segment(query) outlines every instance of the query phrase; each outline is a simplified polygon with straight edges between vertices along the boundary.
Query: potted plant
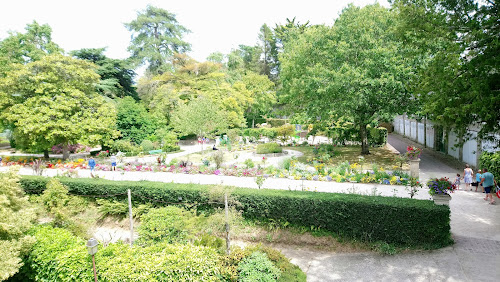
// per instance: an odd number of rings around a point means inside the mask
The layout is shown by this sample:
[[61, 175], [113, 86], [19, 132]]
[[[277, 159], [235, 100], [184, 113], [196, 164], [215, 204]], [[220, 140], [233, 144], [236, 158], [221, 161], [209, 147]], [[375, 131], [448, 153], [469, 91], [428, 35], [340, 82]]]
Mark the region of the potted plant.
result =
[[451, 195], [457, 187], [456, 185], [449, 181], [449, 179], [445, 177], [441, 178], [437, 178], [431, 179], [426, 183], [429, 189], [429, 193], [433, 198], [435, 204], [442, 205], [448, 205], [451, 199]]
[[407, 148], [406, 157], [408, 158], [410, 165], [410, 176], [414, 178], [419, 178], [419, 166], [420, 158], [422, 151], [422, 149], [417, 147], [412, 146], [408, 146]]

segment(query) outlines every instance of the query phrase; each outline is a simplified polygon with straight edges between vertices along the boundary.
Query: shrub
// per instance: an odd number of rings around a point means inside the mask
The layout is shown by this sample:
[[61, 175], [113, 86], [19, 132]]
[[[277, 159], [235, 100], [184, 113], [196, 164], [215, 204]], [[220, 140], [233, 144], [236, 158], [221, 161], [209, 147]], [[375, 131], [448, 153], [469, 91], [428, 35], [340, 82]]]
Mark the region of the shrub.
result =
[[153, 144], [154, 143], [149, 140], [143, 140], [141, 143], [140, 147], [141, 147], [143, 152], [148, 152], [155, 149]]
[[[280, 190], [235, 188], [231, 195], [239, 202], [244, 217], [251, 219], [265, 219], [284, 220], [294, 225], [319, 228], [335, 233], [342, 237], [371, 242], [381, 241], [409, 247], [415, 247], [436, 248], [446, 246], [452, 243], [450, 232], [450, 211], [448, 206], [434, 205], [432, 201], [376, 196], [367, 196], [351, 194], [320, 193]], [[125, 194], [128, 188], [132, 191], [137, 202], [148, 202], [147, 198], [157, 201], [170, 202], [180, 202], [197, 203], [199, 208], [220, 207], [220, 204], [209, 204], [210, 200], [207, 191], [211, 186], [204, 185], [151, 182], [145, 181], [138, 182], [130, 181], [112, 181], [101, 179], [69, 178], [60, 178], [61, 182], [66, 185], [71, 193], [85, 195], [108, 195]], [[40, 193], [44, 190], [48, 179], [43, 177], [33, 176], [24, 176], [20, 182], [26, 193]]]
[[277, 134], [279, 138], [283, 143], [287, 141], [289, 137], [290, 137], [295, 133], [295, 129], [293, 125], [289, 124], [285, 124], [276, 129], [278, 130]]
[[178, 151], [180, 150], [180, 146], [176, 145], [169, 144], [165, 144], [162, 148], [163, 151], [166, 152], [173, 152]]
[[280, 277], [281, 271], [273, 265], [273, 263], [268, 259], [267, 255], [258, 251], [253, 253], [249, 256], [244, 259], [238, 266], [238, 271], [240, 272], [238, 281], [246, 282], [261, 281], [276, 281]]
[[479, 163], [480, 163], [479, 167], [480, 169], [484, 169], [485, 168], [497, 178], [500, 178], [500, 151], [498, 151], [494, 153], [488, 152], [483, 152], [480, 157]]
[[118, 152], [118, 151], [123, 152], [132, 152], [139, 151], [139, 149], [135, 146], [128, 140], [116, 140], [112, 145], [112, 147], [113, 151]]
[[[147, 247], [137, 247], [131, 248], [127, 245], [118, 242], [99, 249], [95, 256], [99, 280], [104, 281], [216, 281], [220, 271], [220, 258], [216, 251], [207, 247], [188, 245], [175, 245], [164, 243], [151, 245]], [[38, 226], [33, 233], [37, 241], [25, 262], [25, 267], [21, 270], [28, 280], [33, 281], [93, 281], [92, 262], [91, 256], [88, 255], [84, 240], [74, 236], [66, 230], [47, 226]]]
[[212, 154], [212, 158], [215, 164], [216, 164], [216, 168], [219, 169], [221, 166], [223, 162], [224, 158], [224, 154], [221, 150], [217, 151]]
[[259, 154], [279, 153], [283, 152], [282, 151], [282, 148], [276, 143], [272, 142], [273, 143], [258, 144], [256, 149], [256, 153]]
[[245, 164], [247, 168], [252, 168], [256, 165], [254, 163], [251, 159], [247, 159], [244, 161], [244, 165]]

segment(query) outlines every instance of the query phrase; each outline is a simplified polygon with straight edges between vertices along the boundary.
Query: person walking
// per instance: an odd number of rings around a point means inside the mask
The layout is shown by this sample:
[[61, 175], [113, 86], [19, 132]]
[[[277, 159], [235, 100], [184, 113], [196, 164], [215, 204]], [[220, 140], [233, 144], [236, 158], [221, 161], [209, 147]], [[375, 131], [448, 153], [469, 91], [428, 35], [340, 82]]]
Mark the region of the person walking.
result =
[[466, 191], [470, 189], [471, 192], [472, 190], [471, 186], [472, 180], [473, 170], [470, 168], [468, 164], [466, 164], [466, 168], [464, 170], [464, 176], [465, 190]]
[[484, 188], [486, 197], [485, 195], [484, 201], [488, 201], [488, 197], [490, 200], [490, 204], [495, 204], [495, 202], [493, 199], [493, 195], [491, 192], [492, 188], [494, 188], [497, 183], [492, 173], [488, 172], [488, 171], [485, 167], [483, 170], [482, 178], [480, 184], [482, 184]]
[[457, 174], [456, 177], [454, 184], [456, 185], [456, 189], [459, 190], [461, 182], [461, 179], [460, 174]]
[[482, 192], [484, 193], [484, 188], [480, 184], [482, 176], [482, 170], [478, 170], [478, 172], [476, 174], [476, 193], [479, 186], [480, 187], [481, 187]]
[[90, 157], [89, 162], [88, 160], [88, 165], [90, 169], [90, 173], [91, 177], [95, 177], [93, 175], [93, 171], [96, 165], [96, 163], [93, 157]]
[[116, 155], [113, 154], [110, 158], [111, 164], [111, 171], [116, 171], [117, 160]]

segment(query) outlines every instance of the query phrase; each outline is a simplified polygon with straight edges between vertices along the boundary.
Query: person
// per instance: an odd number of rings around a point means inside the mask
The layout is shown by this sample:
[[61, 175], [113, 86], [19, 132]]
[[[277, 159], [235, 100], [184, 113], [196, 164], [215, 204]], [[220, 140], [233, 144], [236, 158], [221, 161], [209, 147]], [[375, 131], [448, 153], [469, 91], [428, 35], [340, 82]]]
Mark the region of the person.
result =
[[90, 173], [91, 177], [95, 177], [93, 175], [93, 171], [95, 167], [96, 163], [94, 159], [92, 158], [94, 157], [90, 157], [90, 158], [88, 162], [88, 164], [90, 169]]
[[488, 172], [489, 171], [485, 168], [484, 167], [482, 177], [480, 182], [483, 186], [485, 191], [485, 196], [484, 200], [488, 202], [488, 198], [490, 198], [490, 204], [495, 204], [495, 202], [493, 199], [493, 195], [491, 192], [492, 188], [494, 188], [497, 183], [492, 173]]
[[110, 158], [111, 164], [111, 171], [116, 171], [117, 160], [116, 155], [113, 154]]
[[3, 166], [2, 157], [0, 155], [0, 166]]
[[200, 146], [202, 141], [201, 137], [198, 137], [198, 143]]
[[218, 150], [216, 147], [215, 143], [213, 146], [213, 150]]
[[469, 190], [469, 188], [471, 192], [472, 190], [471, 186], [472, 180], [473, 170], [470, 168], [468, 164], [466, 164], [466, 168], [464, 170], [464, 175], [465, 191]]
[[461, 182], [460, 174], [457, 174], [454, 184], [456, 185], [456, 189], [459, 190], [459, 189]]
[[[483, 187], [480, 185], [482, 174], [482, 170], [478, 170], [478, 172], [476, 174], [476, 193], [478, 188], [479, 186]], [[483, 191], [482, 192], [484, 193], [484, 188], [482, 188]]]

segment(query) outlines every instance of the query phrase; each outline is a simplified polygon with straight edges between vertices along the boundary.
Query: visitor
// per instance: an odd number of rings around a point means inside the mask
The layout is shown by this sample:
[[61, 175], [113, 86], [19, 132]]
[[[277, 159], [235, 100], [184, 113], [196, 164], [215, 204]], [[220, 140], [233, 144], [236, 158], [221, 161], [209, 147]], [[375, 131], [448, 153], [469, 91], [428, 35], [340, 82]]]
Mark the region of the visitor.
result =
[[0, 166], [3, 166], [2, 157], [0, 155]]
[[[494, 188], [497, 183], [494, 178], [493, 174], [489, 172], [486, 168], [484, 168], [480, 184], [484, 187], [486, 197], [485, 195], [484, 201], [488, 201], [488, 198], [490, 198], [490, 203], [488, 204], [495, 204], [495, 202], [493, 199], [492, 188]], [[494, 189], [493, 192], [495, 192]]]
[[460, 174], [457, 174], [454, 184], [456, 185], [456, 189], [459, 190], [459, 189], [461, 182]]
[[110, 158], [111, 164], [111, 171], [116, 171], [117, 160], [116, 155], [113, 154]]
[[213, 146], [213, 150], [218, 150], [216, 147], [215, 143]]
[[95, 177], [93, 175], [93, 171], [96, 165], [96, 163], [93, 157], [90, 157], [89, 162], [88, 160], [88, 165], [90, 169], [90, 173], [91, 177]]
[[198, 143], [200, 146], [202, 141], [201, 137], [198, 137]]
[[471, 186], [472, 180], [473, 170], [470, 168], [468, 164], [466, 164], [466, 168], [464, 170], [464, 175], [465, 191], [469, 190], [469, 188], [471, 192], [472, 190]]
[[478, 172], [476, 174], [476, 184], [475, 182], [476, 189], [476, 193], [478, 188], [480, 185], [482, 189], [481, 189], [484, 194], [484, 188], [480, 184], [482, 176], [482, 170], [478, 170]]

